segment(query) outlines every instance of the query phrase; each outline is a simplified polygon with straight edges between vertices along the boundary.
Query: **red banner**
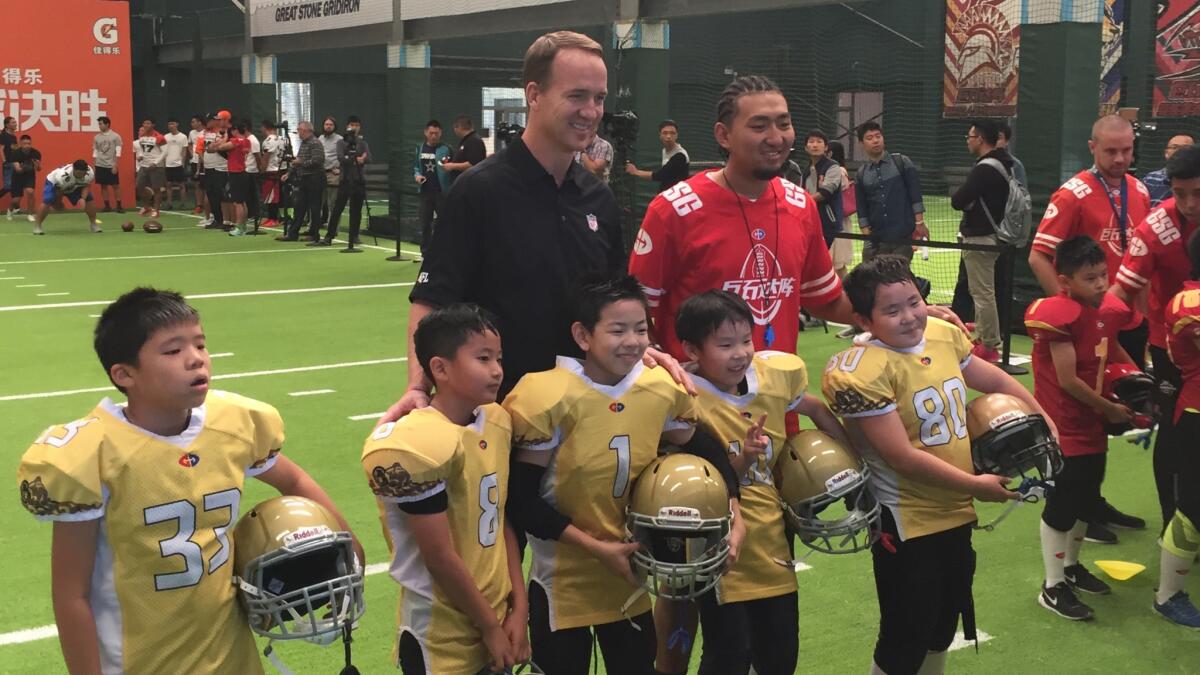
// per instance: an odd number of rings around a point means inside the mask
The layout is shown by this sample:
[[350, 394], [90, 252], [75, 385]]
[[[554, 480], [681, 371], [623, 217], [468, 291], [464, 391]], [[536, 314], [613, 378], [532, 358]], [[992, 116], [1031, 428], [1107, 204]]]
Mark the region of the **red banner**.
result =
[[1019, 46], [1019, 3], [1012, 0], [947, 0], [945, 40], [943, 113], [945, 117], [1010, 117], [1016, 114], [1018, 75], [1017, 65]]
[[[113, 130], [120, 134], [124, 145], [118, 167], [124, 203], [133, 204], [134, 166], [131, 147], [137, 125], [132, 116], [129, 4], [122, 1], [92, 0], [55, 0], [51, 5], [34, 2], [5, 2], [3, 50], [0, 54], [0, 111], [6, 116], [17, 118], [18, 136], [31, 135], [33, 146], [42, 153], [42, 170], [39, 175], [37, 193], [47, 172], [81, 158], [92, 164], [93, 136], [99, 131], [97, 119], [103, 116], [111, 117]], [[16, 27], [48, 26], [53, 28], [21, 29]]]
[[1171, 0], [1160, 3], [1156, 27], [1156, 75], [1153, 94], [1153, 114], [1157, 117], [1182, 117], [1200, 114], [1200, 0]]

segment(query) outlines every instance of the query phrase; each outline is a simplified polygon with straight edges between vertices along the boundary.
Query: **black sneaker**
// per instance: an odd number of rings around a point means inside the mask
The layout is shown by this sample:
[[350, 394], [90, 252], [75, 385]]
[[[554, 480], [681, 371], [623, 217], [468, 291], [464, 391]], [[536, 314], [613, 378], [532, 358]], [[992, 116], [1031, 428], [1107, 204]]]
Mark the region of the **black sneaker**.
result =
[[1050, 588], [1043, 587], [1038, 599], [1039, 604], [1049, 610], [1069, 620], [1078, 621], [1091, 620], [1094, 616], [1093, 609], [1079, 600], [1066, 582], [1061, 582]]
[[112, 212], [112, 210], [111, 206], [107, 203], [105, 203], [104, 207], [101, 212], [108, 213]]
[[1105, 544], [1114, 544], [1118, 543], [1118, 538], [1116, 534], [1103, 525], [1098, 523], [1088, 523], [1084, 537], [1085, 541], [1094, 543]]
[[1111, 590], [1110, 586], [1094, 575], [1081, 563], [1064, 568], [1064, 575], [1067, 583], [1075, 590], [1091, 594], [1109, 594]]
[[318, 240], [307, 243], [306, 246], [311, 247], [327, 247], [331, 246], [331, 242], [326, 240], [318, 239]]
[[1146, 521], [1141, 518], [1123, 513], [1118, 510], [1106, 501], [1103, 501], [1102, 516], [1109, 527], [1134, 530], [1144, 530], [1146, 527]]
[[123, 213], [125, 212], [123, 208], [119, 202], [116, 208], [116, 213]]

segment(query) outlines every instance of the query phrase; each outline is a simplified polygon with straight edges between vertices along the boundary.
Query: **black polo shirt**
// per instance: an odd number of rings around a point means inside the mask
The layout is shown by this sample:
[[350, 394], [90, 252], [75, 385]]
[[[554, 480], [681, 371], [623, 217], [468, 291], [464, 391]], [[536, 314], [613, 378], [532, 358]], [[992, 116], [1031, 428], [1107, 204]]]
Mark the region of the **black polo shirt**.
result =
[[[471, 131], [461, 139], [451, 159], [453, 163], [469, 162], [474, 166], [483, 161], [486, 156], [486, 148], [483, 141], [475, 131]], [[463, 171], [450, 171], [450, 178], [452, 182], [462, 175]]]
[[574, 318], [571, 297], [573, 286], [582, 275], [598, 272], [624, 273], [627, 263], [614, 194], [600, 179], [573, 161], [560, 188], [520, 139], [466, 172], [452, 186], [409, 300], [435, 306], [472, 301], [496, 314], [500, 322], [505, 376], [500, 395], [504, 396], [524, 374], [554, 368], [556, 355], [580, 355], [569, 331]]

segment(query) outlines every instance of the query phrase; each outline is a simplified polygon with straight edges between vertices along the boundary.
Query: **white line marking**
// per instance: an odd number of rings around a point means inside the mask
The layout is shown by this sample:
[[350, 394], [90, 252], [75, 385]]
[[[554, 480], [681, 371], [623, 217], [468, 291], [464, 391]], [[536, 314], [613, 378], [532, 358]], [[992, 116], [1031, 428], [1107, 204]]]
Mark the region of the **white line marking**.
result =
[[[956, 633], [952, 643], [947, 650], [952, 651], [975, 646], [975, 642], [965, 640], [962, 631]], [[977, 630], [977, 642], [981, 644], [991, 640], [994, 637], [981, 630]]]
[[22, 285], [16, 285], [15, 288], [24, 288], [45, 287], [47, 284], [24, 284]]
[[[295, 289], [266, 290], [218, 293], [196, 294], [186, 296], [187, 300], [276, 295], [321, 292], [406, 287], [413, 286], [415, 282], [397, 282], [393, 283], [372, 284]], [[98, 301], [85, 301], [65, 303], [54, 303], [34, 305], [0, 306], [0, 311], [14, 311], [93, 306], [98, 306], [112, 304], [113, 300], [102, 300]]]
[[[226, 374], [212, 376], [213, 380], [235, 379], [302, 372], [307, 372], [360, 366], [377, 365], [406, 362], [408, 357], [397, 357], [351, 362], [347, 362], [271, 370]], [[0, 396], [0, 402], [33, 399], [52, 398], [87, 393], [108, 392], [113, 388], [107, 386], [47, 392], [43, 392]]]
[[[83, 258], [5, 261], [1, 264], [17, 265], [22, 264], [59, 263], [128, 260], [141, 260], [236, 255], [277, 253], [297, 251], [309, 251], [318, 250], [305, 247], [295, 248], [281, 248], [213, 252], [148, 255], [124, 256], [114, 256]], [[22, 279], [25, 277], [12, 277], [8, 279]]]
[[[19, 630], [0, 634], [0, 646], [26, 643], [56, 637], [58, 633], [56, 625], [52, 624], [35, 628]], [[372, 576], [388, 572], [390, 563], [374, 563], [367, 565], [364, 569], [364, 576]], [[983, 636], [981, 632], [980, 636], [982, 642]]]
[[99, 314], [89, 314], [88, 317], [91, 318], [100, 318], [101, 315]]
[[299, 397], [335, 393], [335, 390], [331, 389], [319, 389], [317, 390], [311, 390], [291, 392], [287, 395], [294, 397]]
[[11, 277], [0, 277], [0, 280], [22, 280], [26, 278], [23, 276], [13, 276]]
[[229, 357], [235, 354], [231, 352], [222, 352], [220, 353], [214, 353], [210, 354], [210, 358], [220, 358]]
[[70, 295], [70, 292], [49, 292], [47, 293], [41, 293], [35, 294], [39, 297], [64, 296]]
[[379, 413], [374, 413], [357, 415], [348, 417], [349, 420], [356, 421], [370, 420], [377, 419], [381, 417], [386, 413], [382, 412], [377, 412]]

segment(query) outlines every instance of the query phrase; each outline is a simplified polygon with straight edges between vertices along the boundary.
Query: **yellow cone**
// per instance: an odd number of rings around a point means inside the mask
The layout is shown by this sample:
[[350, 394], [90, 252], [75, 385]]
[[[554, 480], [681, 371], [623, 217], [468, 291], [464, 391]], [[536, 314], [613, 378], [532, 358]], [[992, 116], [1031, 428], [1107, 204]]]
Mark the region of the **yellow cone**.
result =
[[1137, 563], [1125, 561], [1103, 560], [1098, 560], [1094, 562], [1100, 569], [1113, 579], [1119, 581], [1125, 581], [1135, 576], [1146, 569], [1145, 565]]

